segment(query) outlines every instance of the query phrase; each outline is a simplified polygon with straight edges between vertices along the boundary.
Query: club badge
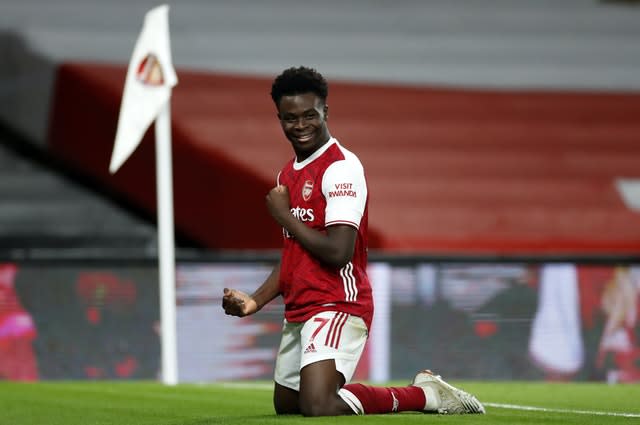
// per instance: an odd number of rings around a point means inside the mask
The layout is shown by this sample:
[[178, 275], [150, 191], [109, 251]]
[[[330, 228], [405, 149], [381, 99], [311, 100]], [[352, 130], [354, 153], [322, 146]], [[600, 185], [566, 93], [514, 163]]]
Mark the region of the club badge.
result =
[[137, 67], [136, 78], [145, 85], [160, 86], [164, 84], [164, 74], [160, 63], [155, 54], [148, 54]]
[[306, 180], [303, 186], [302, 191], [302, 196], [304, 200], [304, 201], [308, 201], [311, 197], [312, 192], [314, 184], [312, 180]]

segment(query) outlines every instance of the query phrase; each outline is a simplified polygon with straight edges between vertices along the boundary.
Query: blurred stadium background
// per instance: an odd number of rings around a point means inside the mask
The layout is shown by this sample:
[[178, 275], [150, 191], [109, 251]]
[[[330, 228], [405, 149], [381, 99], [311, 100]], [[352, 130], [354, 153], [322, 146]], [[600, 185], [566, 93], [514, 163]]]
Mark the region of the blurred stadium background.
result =
[[[219, 308], [223, 286], [251, 290], [264, 278], [277, 255], [280, 232], [265, 212], [263, 197], [291, 150], [281, 135], [269, 95], [271, 79], [285, 67], [302, 64], [315, 67], [330, 79], [331, 130], [364, 161], [370, 188], [371, 273], [377, 306], [374, 329], [357, 378], [378, 381], [407, 378], [425, 366], [456, 379], [514, 379], [631, 382], [640, 380], [640, 214], [637, 209], [640, 170], [640, 6], [631, 1], [366, 1], [170, 1], [172, 56], [179, 80], [172, 101], [175, 211], [177, 242], [178, 363], [180, 382], [271, 378], [283, 307], [276, 302], [251, 319], [229, 320]], [[15, 380], [84, 379], [157, 379], [160, 363], [154, 152], [151, 133], [115, 177], [107, 174], [126, 68], [145, 13], [158, 3], [149, 1], [1, 0], [0, 17], [0, 378]]]

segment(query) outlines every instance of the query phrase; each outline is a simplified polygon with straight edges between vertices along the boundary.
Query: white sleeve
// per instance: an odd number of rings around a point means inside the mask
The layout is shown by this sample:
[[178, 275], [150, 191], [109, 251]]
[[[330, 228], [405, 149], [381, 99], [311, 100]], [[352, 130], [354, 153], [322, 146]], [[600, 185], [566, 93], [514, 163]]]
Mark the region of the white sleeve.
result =
[[364, 213], [367, 197], [367, 187], [363, 168], [359, 160], [348, 159], [337, 161], [329, 166], [325, 172], [322, 181], [322, 191], [326, 200], [325, 221], [325, 226], [340, 224], [346, 224], [358, 228], [362, 217]]

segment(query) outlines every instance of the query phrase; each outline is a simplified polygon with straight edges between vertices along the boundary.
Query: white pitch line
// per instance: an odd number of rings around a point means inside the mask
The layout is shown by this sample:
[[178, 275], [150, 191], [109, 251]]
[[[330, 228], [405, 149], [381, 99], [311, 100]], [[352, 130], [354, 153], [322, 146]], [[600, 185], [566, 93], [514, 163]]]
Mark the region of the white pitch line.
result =
[[601, 416], [614, 416], [625, 417], [640, 418], [640, 413], [623, 413], [611, 412], [595, 411], [583, 410], [561, 409], [547, 408], [527, 406], [497, 403], [485, 403], [483, 405], [491, 407], [507, 409], [531, 411], [549, 412], [554, 413], [564, 413], [579, 414]]

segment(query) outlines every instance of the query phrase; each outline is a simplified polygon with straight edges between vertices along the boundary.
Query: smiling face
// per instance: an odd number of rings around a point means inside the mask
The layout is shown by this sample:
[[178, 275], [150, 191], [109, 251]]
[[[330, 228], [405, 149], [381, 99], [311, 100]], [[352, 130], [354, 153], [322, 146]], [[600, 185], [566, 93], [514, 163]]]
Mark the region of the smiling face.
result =
[[286, 96], [282, 96], [278, 108], [278, 116], [285, 135], [291, 143], [296, 155], [298, 162], [302, 161], [308, 157], [330, 139], [330, 135], [327, 127], [328, 107], [320, 97], [313, 93], [306, 93]]

